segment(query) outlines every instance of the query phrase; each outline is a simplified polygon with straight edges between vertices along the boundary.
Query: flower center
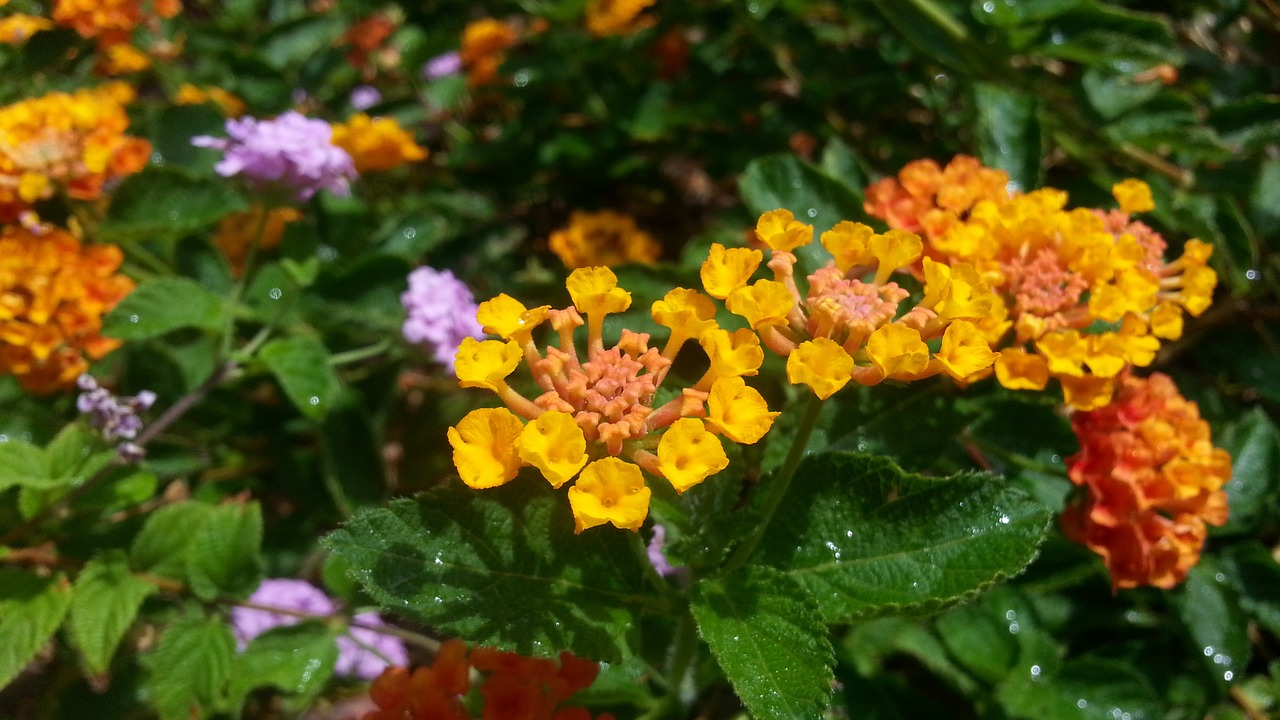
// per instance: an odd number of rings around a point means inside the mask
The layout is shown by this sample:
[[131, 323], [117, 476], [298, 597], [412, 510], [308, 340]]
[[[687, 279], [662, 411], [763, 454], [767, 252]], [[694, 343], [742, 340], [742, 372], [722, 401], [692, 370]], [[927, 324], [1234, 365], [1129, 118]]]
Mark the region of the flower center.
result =
[[813, 337], [829, 337], [840, 342], [845, 335], [852, 337], [864, 337], [895, 317], [899, 303], [910, 294], [892, 282], [880, 285], [847, 278], [834, 266], [821, 269], [809, 276], [810, 286], [807, 304], [810, 311], [808, 328]]
[[1048, 318], [1076, 307], [1082, 294], [1088, 287], [1088, 282], [1080, 275], [1065, 268], [1054, 252], [1047, 248], [1041, 248], [1030, 261], [1016, 259], [1006, 264], [1003, 270], [1010, 279], [1015, 299], [1015, 310], [1020, 314], [1030, 314]]

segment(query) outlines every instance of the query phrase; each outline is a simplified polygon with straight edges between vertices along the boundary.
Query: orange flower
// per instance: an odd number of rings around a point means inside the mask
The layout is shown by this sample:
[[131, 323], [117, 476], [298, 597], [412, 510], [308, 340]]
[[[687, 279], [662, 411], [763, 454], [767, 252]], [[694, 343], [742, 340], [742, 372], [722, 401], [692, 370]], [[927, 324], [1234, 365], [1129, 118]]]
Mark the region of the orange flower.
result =
[[334, 124], [333, 129], [332, 144], [345, 150], [352, 158], [357, 172], [362, 174], [371, 171], [387, 170], [408, 163], [427, 159], [428, 151], [415, 143], [412, 136], [395, 119], [382, 117], [374, 119], [363, 113], [356, 113], [345, 123]]
[[1198, 560], [1206, 534], [1205, 524], [1219, 526], [1226, 522], [1228, 511], [1223, 485], [1231, 476], [1231, 460], [1226, 452], [1211, 445], [1209, 425], [1200, 418], [1197, 405], [1183, 398], [1169, 377], [1157, 373], [1143, 380], [1126, 374], [1118, 379], [1116, 394], [1111, 403], [1100, 409], [1072, 414], [1072, 424], [1082, 449], [1066, 461], [1071, 481], [1086, 488], [1084, 498], [1061, 516], [1065, 532], [1103, 556], [1115, 590], [1147, 585], [1168, 589], [1181, 582]]
[[100, 337], [101, 317], [134, 288], [132, 280], [114, 273], [124, 258], [117, 247], [110, 245], [81, 246], [79, 240], [64, 230], [46, 227], [39, 236], [19, 226], [7, 226], [0, 234], [0, 372], [15, 375], [23, 388], [32, 393], [46, 393], [71, 386], [88, 367], [88, 359], [98, 359], [120, 345], [119, 341]]
[[588, 31], [598, 37], [630, 34], [653, 24], [653, 18], [641, 17], [641, 13], [647, 8], [654, 4], [655, 0], [589, 0], [585, 10], [585, 18]]
[[919, 233], [930, 239], [943, 234], [961, 217], [980, 201], [1003, 202], [1008, 196], [1009, 178], [1004, 171], [985, 167], [975, 158], [958, 154], [944, 169], [930, 159], [913, 161], [904, 166], [897, 178], [884, 178], [867, 188], [864, 209], [868, 214], [884, 220], [893, 228]]
[[498, 67], [506, 60], [505, 51], [518, 41], [519, 35], [516, 29], [510, 24], [487, 18], [468, 24], [464, 30], [459, 53], [462, 64], [468, 75], [468, 84], [475, 86], [490, 84], [496, 80]]
[[610, 210], [597, 212], [576, 211], [571, 214], [569, 225], [553, 233], [549, 241], [549, 247], [570, 270], [597, 265], [614, 267], [627, 263], [654, 264], [661, 254], [661, 246], [647, 233], [640, 229], [630, 216]]
[[[256, 206], [250, 210], [229, 214], [220, 220], [213, 237], [213, 244], [223, 252], [232, 268], [233, 275], [237, 277], [243, 274], [249, 251], [262, 218], [264, 207]], [[275, 208], [269, 213], [259, 241], [259, 249], [271, 249], [278, 245], [288, 223], [298, 220], [302, 215], [294, 208]]]
[[168, 18], [176, 16], [181, 10], [181, 3], [177, 0], [154, 0], [148, 14], [144, 0], [56, 0], [52, 15], [53, 20], [59, 25], [72, 29], [85, 38], [96, 39], [102, 47], [127, 42], [134, 29], [150, 17]]

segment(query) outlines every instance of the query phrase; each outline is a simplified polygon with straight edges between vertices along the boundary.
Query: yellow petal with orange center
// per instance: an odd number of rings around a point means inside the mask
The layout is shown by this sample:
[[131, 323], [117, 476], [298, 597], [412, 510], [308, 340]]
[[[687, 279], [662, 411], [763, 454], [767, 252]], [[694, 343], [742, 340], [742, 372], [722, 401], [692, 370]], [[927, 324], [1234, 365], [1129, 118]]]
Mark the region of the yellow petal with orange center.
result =
[[516, 443], [522, 432], [524, 425], [516, 415], [505, 408], [487, 408], [474, 410], [466, 415], [456, 426], [447, 430], [448, 441], [453, 448], [453, 461], [464, 483], [475, 490], [500, 486], [515, 478], [522, 464], [516, 449]]
[[866, 344], [866, 350], [873, 363], [886, 375], [892, 377], [908, 377], [924, 371], [929, 365], [929, 350], [918, 332], [914, 329], [898, 323], [892, 323], [882, 326], [872, 333]]
[[851, 378], [855, 364], [853, 358], [837, 343], [825, 337], [820, 337], [810, 341], [803, 342], [788, 356], [786, 365], [788, 381], [793, 384], [803, 384], [809, 387], [818, 398], [825, 400], [845, 386]]
[[974, 323], [968, 321], [960, 320], [951, 323], [945, 331], [940, 349], [936, 356], [946, 372], [957, 380], [964, 380], [988, 369], [995, 361], [997, 356], [990, 348], [982, 333]]
[[871, 249], [871, 241], [875, 233], [871, 227], [862, 223], [856, 223], [848, 221], [841, 221], [820, 236], [820, 241], [823, 246], [832, 256], [838, 269], [845, 273], [855, 266], [868, 266], [875, 263], [876, 258]]
[[1009, 348], [1001, 351], [995, 363], [995, 373], [998, 381], [1003, 387], [1014, 390], [1042, 390], [1046, 387], [1049, 377], [1048, 367], [1044, 358], [1019, 348]]
[[1119, 205], [1122, 212], [1131, 214], [1135, 213], [1148, 212], [1155, 209], [1155, 205], [1150, 188], [1145, 182], [1137, 179], [1129, 178], [1113, 185], [1112, 193]]
[[707, 404], [708, 413], [706, 421], [713, 431], [723, 435], [736, 442], [744, 444], [753, 444], [761, 439], [771, 427], [773, 419], [781, 413], [769, 411], [767, 404], [759, 392], [745, 384], [741, 377], [727, 377], [715, 380], [709, 393]]
[[519, 363], [523, 355], [519, 344], [513, 341], [485, 340], [481, 342], [469, 337], [460, 344], [455, 357], [456, 374], [461, 387], [477, 387], [489, 389], [496, 392]]
[[756, 375], [763, 361], [764, 355], [758, 336], [750, 330], [745, 328], [730, 332], [721, 328], [715, 328], [707, 332], [698, 340], [710, 359], [710, 373], [717, 378]]
[[1093, 376], [1072, 377], [1064, 376], [1056, 376], [1062, 386], [1065, 404], [1073, 409], [1081, 411], [1095, 410], [1104, 406], [1110, 402], [1114, 389], [1114, 383], [1112, 379]]
[[647, 516], [651, 492], [645, 485], [642, 474], [638, 466], [614, 457], [607, 457], [591, 463], [584, 469], [575, 484], [568, 490], [568, 497], [575, 520], [575, 533], [580, 533], [585, 529], [608, 523], [623, 529], [638, 530]]
[[787, 316], [794, 306], [794, 300], [787, 287], [779, 282], [762, 279], [753, 284], [734, 291], [726, 300], [726, 307], [732, 312], [746, 319], [754, 329], [759, 330], [765, 327], [787, 324]]
[[671, 425], [661, 438], [657, 452], [659, 470], [678, 492], [682, 493], [728, 466], [729, 461], [720, 440], [707, 430], [703, 422], [696, 418], [681, 418]]
[[813, 227], [795, 220], [794, 215], [786, 209], [778, 209], [761, 214], [756, 227], [756, 234], [760, 241], [776, 251], [790, 252], [798, 247], [809, 244], [813, 237]]
[[518, 455], [524, 462], [537, 468], [554, 488], [558, 488], [575, 475], [587, 462], [585, 435], [572, 416], [567, 413], [558, 411], [547, 411], [526, 425], [518, 440]]
[[674, 288], [661, 300], [655, 301], [652, 306], [652, 316], [657, 323], [671, 330], [673, 336], [698, 339], [706, 332], [716, 327], [715, 318], [716, 309], [711, 299], [694, 290], [685, 288]]
[[1047, 334], [1034, 343], [1039, 354], [1046, 360], [1049, 372], [1055, 376], [1065, 376], [1078, 377], [1083, 374], [1082, 366], [1087, 352], [1087, 342], [1075, 329]]
[[913, 264], [923, 251], [923, 244], [921, 238], [913, 233], [896, 229], [892, 229], [881, 235], [875, 235], [871, 238], [870, 249], [879, 264], [877, 276], [883, 273], [887, 275], [887, 271], [895, 270]]
[[548, 318], [549, 306], [540, 306], [529, 310], [521, 302], [504, 293], [482, 303], [478, 306], [476, 317], [485, 332], [497, 335], [505, 340], [509, 340], [521, 333], [529, 332]]
[[614, 272], [607, 267], [595, 266], [575, 269], [568, 278], [566, 285], [575, 306], [579, 312], [590, 315], [596, 313], [616, 313], [625, 311], [631, 305], [631, 294], [617, 286], [617, 278]]
[[701, 265], [700, 275], [704, 288], [711, 297], [723, 300], [735, 290], [745, 286], [762, 261], [763, 254], [760, 250], [744, 248], [726, 248], [718, 243], [713, 243], [709, 251], [707, 260]]

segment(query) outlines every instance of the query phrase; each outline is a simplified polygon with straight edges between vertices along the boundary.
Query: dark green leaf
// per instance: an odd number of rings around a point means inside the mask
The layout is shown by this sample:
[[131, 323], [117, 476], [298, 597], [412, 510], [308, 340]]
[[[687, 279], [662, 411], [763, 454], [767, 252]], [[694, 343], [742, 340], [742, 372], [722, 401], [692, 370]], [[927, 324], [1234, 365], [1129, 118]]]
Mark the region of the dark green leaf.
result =
[[202, 599], [209, 600], [221, 597], [244, 598], [253, 592], [261, 581], [264, 567], [260, 551], [262, 536], [262, 520], [260, 507], [255, 501], [244, 505], [227, 504], [212, 508], [201, 528], [194, 533], [188, 552], [188, 581], [193, 591]]
[[1157, 82], [1134, 83], [1132, 75], [1116, 74], [1108, 70], [1089, 68], [1082, 74], [1081, 83], [1090, 103], [1104, 119], [1110, 120], [1144, 104], [1159, 94], [1162, 86]]
[[1251, 648], [1246, 619], [1235, 591], [1227, 582], [1225, 575], [1217, 572], [1206, 557], [1189, 571], [1186, 582], [1173, 597], [1173, 605], [1193, 643], [1192, 654], [1201, 659], [1208, 674], [1216, 680], [1223, 694], [1249, 663]]
[[938, 618], [937, 623], [938, 632], [950, 652], [969, 672], [986, 682], [993, 683], [1003, 678], [1013, 666], [1018, 650], [1015, 634], [1010, 632], [1009, 622], [995, 617], [985, 604], [967, 604], [952, 609]]
[[1000, 687], [997, 696], [1004, 708], [1012, 717], [1030, 720], [1110, 720], [1127, 715], [1133, 718], [1156, 718], [1164, 715], [1156, 694], [1141, 674], [1128, 663], [1116, 660], [1082, 657], [1066, 661], [1059, 672], [1042, 674], [1036, 677], [1018, 677]]
[[977, 83], [974, 88], [980, 156], [985, 165], [1006, 171], [1019, 190], [1025, 191], [1040, 187], [1042, 147], [1040, 125], [1037, 114], [1038, 102], [1033, 95], [1012, 90], [994, 83]]
[[814, 718], [822, 716], [830, 695], [834, 660], [826, 629], [800, 587], [788, 577], [770, 568], [755, 566], [722, 578], [703, 580], [694, 589], [691, 607], [700, 634], [707, 643], [742, 701], [756, 718]]
[[87, 669], [92, 673], [98, 674], [106, 672], [117, 647], [134, 620], [143, 601], [157, 590], [156, 586], [131, 574], [125, 554], [120, 551], [108, 551], [89, 561], [76, 579], [68, 624], [70, 636], [84, 658]]
[[906, 610], [934, 610], [972, 596], [991, 584], [1019, 573], [1035, 556], [1051, 519], [1047, 510], [999, 477], [967, 473], [941, 479], [908, 474], [885, 458], [849, 453], [825, 453], [804, 459], [794, 481], [765, 534], [758, 553], [763, 562], [784, 571], [801, 583], [815, 598], [821, 616], [829, 623]]
[[205, 716], [221, 695], [232, 666], [235, 643], [230, 626], [218, 618], [181, 618], [164, 630], [154, 651], [142, 659], [150, 671], [147, 683], [152, 703], [162, 720], [186, 720]]
[[635, 615], [655, 602], [624, 532], [607, 525], [573, 535], [573, 520], [563, 493], [554, 493], [544, 481], [525, 476], [494, 490], [478, 491], [456, 486], [422, 494], [415, 500], [394, 501], [388, 508], [361, 511], [342, 529], [326, 537], [323, 544], [348, 561], [365, 589], [383, 605], [411, 614], [442, 631], [478, 643], [544, 656], [566, 649], [593, 659], [615, 661], [631, 653], [627, 636]]
[[1248, 532], [1256, 528], [1269, 512], [1274, 512], [1278, 476], [1280, 472], [1280, 433], [1262, 408], [1255, 408], [1227, 427], [1215, 443], [1230, 453], [1232, 464], [1232, 478], [1223, 488], [1227, 493], [1230, 515], [1221, 532], [1231, 534]]
[[321, 341], [313, 336], [299, 335], [269, 342], [260, 349], [259, 356], [279, 382], [285, 393], [298, 409], [309, 419], [318, 421], [324, 418], [341, 388], [340, 381], [329, 363], [329, 353]]
[[747, 167], [740, 179], [739, 187], [744, 203], [754, 215], [781, 208], [790, 210], [799, 221], [815, 225], [815, 241], [808, 246], [798, 249], [797, 254], [815, 268], [824, 264], [830, 258], [818, 242], [818, 236], [842, 220], [856, 220], [864, 216], [860, 190], [830, 176], [817, 167], [791, 155], [776, 155], [753, 160]]
[[212, 514], [213, 507], [197, 502], [184, 502], [163, 507], [151, 514], [134, 540], [130, 552], [130, 565], [134, 570], [184, 582], [187, 578], [188, 554], [194, 540]]
[[1259, 234], [1270, 237], [1280, 236], [1280, 159], [1271, 158], [1263, 161], [1252, 193], [1251, 202], [1252, 219]]
[[185, 173], [174, 170], [152, 168], [124, 180], [112, 196], [110, 211], [98, 230], [102, 239], [110, 241], [147, 240], [178, 237], [209, 227], [229, 213], [247, 209], [248, 203], [225, 182], [195, 179]]
[[148, 280], [144, 282], [104, 317], [103, 335], [125, 340], [132, 340], [156, 337], [180, 328], [195, 328], [211, 331], [221, 330], [225, 321], [226, 301], [190, 279], [171, 277]]
[[10, 568], [0, 568], [0, 689], [7, 687], [35, 656], [60, 626], [72, 599], [72, 588], [61, 574], [43, 579], [27, 572]]
[[236, 657], [232, 666], [228, 693], [230, 707], [241, 707], [245, 699], [252, 690], [266, 686], [275, 687], [287, 693], [307, 697], [315, 696], [324, 688], [332, 674], [338, 654], [334, 631], [318, 622], [306, 622], [274, 629], [257, 637]]
[[1274, 635], [1280, 636], [1280, 566], [1265, 547], [1257, 543], [1243, 543], [1231, 546], [1222, 558], [1222, 569], [1227, 578], [1234, 586], [1238, 594], [1241, 607]]

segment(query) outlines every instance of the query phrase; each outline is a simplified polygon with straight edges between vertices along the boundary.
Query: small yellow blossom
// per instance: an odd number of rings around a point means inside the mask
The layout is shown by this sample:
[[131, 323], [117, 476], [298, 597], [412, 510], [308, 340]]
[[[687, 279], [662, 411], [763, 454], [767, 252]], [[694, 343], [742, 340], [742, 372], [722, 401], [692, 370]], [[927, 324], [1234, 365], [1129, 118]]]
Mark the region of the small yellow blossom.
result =
[[517, 43], [520, 35], [512, 25], [494, 19], [486, 18], [469, 23], [464, 29], [459, 52], [461, 62], [467, 73], [468, 84], [475, 86], [487, 85], [495, 82], [499, 68], [506, 58], [506, 50]]
[[789, 252], [812, 241], [814, 230], [812, 226], [795, 220], [794, 215], [787, 209], [778, 209], [761, 214], [756, 227], [756, 237], [774, 251]]
[[585, 435], [569, 413], [557, 411], [548, 411], [528, 423], [520, 435], [518, 445], [520, 458], [526, 463], [537, 468], [554, 488], [558, 488], [575, 475], [587, 462]]
[[700, 483], [708, 477], [726, 468], [729, 462], [720, 440], [706, 428], [703, 422], [696, 418], [682, 418], [674, 423], [661, 438], [658, 448], [658, 467], [679, 494]]
[[871, 238], [870, 249], [879, 264], [874, 283], [881, 284], [887, 282], [891, 273], [913, 263], [920, 257], [923, 247], [922, 241], [918, 235], [900, 230], [891, 230], [882, 235], [877, 234]]
[[738, 443], [753, 444], [761, 439], [770, 429], [773, 421], [780, 413], [770, 412], [764, 399], [754, 388], [747, 386], [741, 377], [724, 377], [713, 382], [707, 402], [707, 424], [715, 431]]
[[95, 74], [109, 77], [139, 72], [148, 69], [152, 64], [147, 54], [127, 43], [119, 43], [108, 46], [102, 50], [102, 56], [95, 67]]
[[734, 291], [726, 300], [726, 307], [732, 312], [745, 318], [754, 329], [776, 325], [784, 325], [789, 322], [788, 316], [794, 306], [794, 302], [787, 287], [781, 283], [775, 281], [762, 279], [753, 284]]
[[957, 321], [950, 324], [944, 333], [941, 348], [936, 357], [948, 375], [958, 380], [967, 380], [988, 370], [996, 360], [996, 356], [974, 323], [967, 321]]
[[345, 150], [352, 158], [357, 172], [384, 171], [409, 163], [427, 159], [428, 151], [415, 143], [412, 137], [395, 119], [383, 117], [374, 119], [363, 113], [357, 113], [346, 122], [333, 125], [332, 144]]
[[516, 445], [524, 427], [518, 417], [505, 408], [486, 408], [471, 411], [454, 427], [449, 428], [447, 435], [453, 450], [453, 460], [463, 482], [473, 489], [484, 489], [500, 486], [515, 478], [522, 464]]
[[606, 267], [589, 267], [576, 269], [569, 276], [567, 286], [575, 307], [581, 312], [590, 316], [594, 313], [600, 315], [625, 311], [630, 307], [631, 299], [630, 293], [618, 287], [616, 274]]
[[0, 44], [17, 45], [25, 43], [30, 37], [39, 32], [53, 28], [53, 24], [49, 19], [37, 16], [18, 13], [0, 19]]
[[1176, 304], [1166, 301], [1159, 304], [1154, 308], [1151, 314], [1151, 333], [1158, 338], [1170, 340], [1177, 340], [1182, 336], [1183, 328], [1182, 312]]
[[1150, 212], [1156, 208], [1150, 188], [1145, 182], [1137, 179], [1129, 178], [1113, 185], [1112, 192], [1120, 207], [1121, 212], [1129, 214]]
[[845, 386], [851, 378], [855, 365], [853, 358], [838, 344], [828, 338], [820, 337], [802, 343], [788, 356], [786, 365], [788, 381], [793, 384], [803, 384], [808, 386], [819, 399], [825, 400]]
[[501, 387], [505, 387], [505, 380], [516, 368], [522, 357], [521, 347], [514, 341], [503, 342], [492, 340], [478, 341], [474, 338], [467, 337], [460, 345], [455, 360], [457, 376], [462, 387], [478, 387], [498, 392]]
[[874, 230], [865, 224], [846, 221], [840, 221], [833, 228], [821, 234], [820, 241], [824, 248], [832, 255], [836, 267], [842, 272], [847, 273], [855, 267], [870, 266], [876, 263], [876, 257], [871, 247]]
[[745, 286], [762, 261], [762, 254], [760, 250], [743, 248], [726, 248], [718, 243], [712, 243], [707, 260], [702, 263], [700, 274], [704, 288], [708, 294], [715, 298], [723, 300], [736, 290]]
[[719, 328], [715, 328], [704, 333], [699, 341], [711, 362], [707, 377], [716, 378], [750, 376], [756, 375], [763, 362], [764, 354], [758, 337], [748, 329], [740, 329], [732, 332]]
[[175, 103], [181, 105], [195, 105], [211, 103], [217, 106], [224, 116], [231, 117], [238, 117], [244, 114], [246, 110], [245, 103], [229, 92], [217, 86], [210, 86], [200, 87], [186, 82], [178, 90], [174, 98]]
[[568, 492], [568, 498], [575, 517], [575, 533], [607, 523], [623, 529], [638, 530], [647, 516], [651, 492], [645, 485], [640, 467], [613, 457], [607, 457], [589, 464]]
[[671, 330], [671, 336], [667, 344], [668, 348], [678, 347], [688, 340], [698, 340], [707, 332], [717, 327], [715, 320], [716, 308], [710, 299], [694, 290], [683, 288], [674, 288], [662, 299], [654, 302], [651, 313], [656, 323]]
[[661, 246], [653, 237], [639, 228], [632, 217], [610, 210], [597, 212], [574, 211], [570, 217], [569, 225], [554, 232], [549, 239], [549, 247], [569, 269], [593, 266], [614, 266], [630, 263], [644, 264], [648, 265], [657, 262], [661, 255]]
[[531, 309], [526, 308], [522, 303], [504, 293], [479, 304], [477, 311], [477, 320], [481, 325], [484, 332], [497, 335], [504, 340], [516, 340], [524, 343], [529, 337], [532, 330], [547, 319], [549, 306], [542, 306]]
[[1015, 390], [1044, 390], [1050, 377], [1048, 365], [1043, 356], [1026, 352], [1024, 349], [1014, 347], [1002, 350], [994, 365], [997, 378], [1002, 386]]
[[585, 19], [588, 32], [597, 37], [631, 34], [653, 23], [652, 19], [640, 16], [643, 11], [654, 4], [655, 0], [588, 0], [585, 10]]
[[872, 333], [866, 344], [867, 355], [885, 376], [897, 379], [913, 379], [917, 375], [925, 372], [929, 365], [930, 354], [918, 331], [899, 323], [891, 323], [883, 326]]

